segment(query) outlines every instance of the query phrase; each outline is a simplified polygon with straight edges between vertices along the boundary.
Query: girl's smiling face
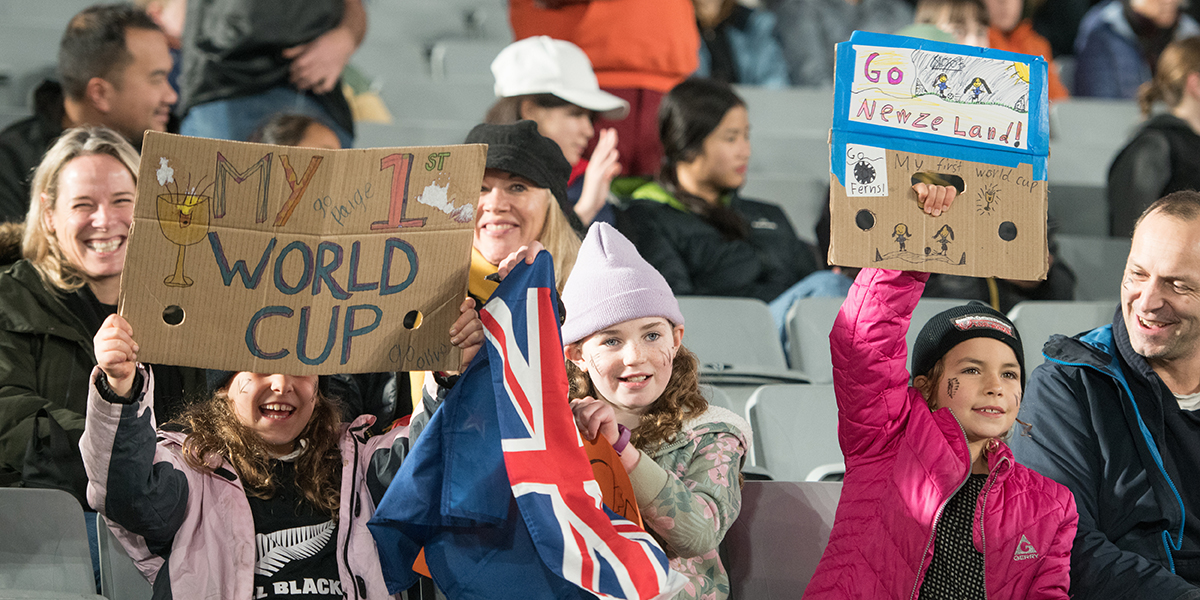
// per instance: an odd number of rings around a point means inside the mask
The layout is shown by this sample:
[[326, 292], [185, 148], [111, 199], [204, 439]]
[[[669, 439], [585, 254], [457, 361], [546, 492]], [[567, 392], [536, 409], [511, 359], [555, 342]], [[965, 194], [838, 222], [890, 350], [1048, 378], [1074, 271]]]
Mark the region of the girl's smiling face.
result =
[[566, 346], [566, 356], [581, 370], [587, 373], [597, 393], [618, 410], [639, 415], [645, 413], [662, 394], [671, 378], [673, 360], [681, 344], [684, 329], [682, 325], [673, 325], [663, 317], [646, 317], [622, 322], [597, 332], [580, 342]]
[[1002, 437], [1010, 430], [1017, 416], [1021, 399], [1021, 368], [1011, 347], [1000, 341], [985, 337], [975, 337], [959, 343], [943, 356], [944, 369], [938, 385], [933, 389], [937, 408], [949, 408], [963, 428], [969, 443]]
[[295, 442], [310, 420], [314, 409], [317, 387], [317, 377], [238, 372], [228, 384], [227, 393], [232, 410], [240, 422], [261, 437], [266, 443], [270, 452], [278, 456], [289, 454], [294, 450]]

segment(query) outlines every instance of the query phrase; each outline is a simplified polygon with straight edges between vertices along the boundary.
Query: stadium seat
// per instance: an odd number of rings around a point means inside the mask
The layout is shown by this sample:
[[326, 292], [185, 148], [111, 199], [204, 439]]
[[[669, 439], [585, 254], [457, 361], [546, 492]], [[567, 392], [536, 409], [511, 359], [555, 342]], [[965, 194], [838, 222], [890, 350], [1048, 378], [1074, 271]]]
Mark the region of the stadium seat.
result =
[[1112, 238], [1105, 236], [1058, 235], [1057, 239], [1058, 243], [1058, 255], [1075, 273], [1077, 277], [1075, 299], [1086, 301], [1105, 300], [1116, 301], [1120, 296], [1120, 285], [1131, 242], [1128, 238]]
[[766, 304], [758, 299], [744, 298], [690, 296], [678, 298], [685, 321], [684, 345], [698, 356], [701, 366], [701, 378], [708, 383], [735, 381], [772, 382], [808, 382], [802, 373], [789, 371], [772, 317]]
[[97, 514], [97, 525], [102, 595], [112, 600], [149, 600], [153, 594], [152, 587], [137, 568], [120, 543], [110, 531], [104, 518]]
[[[814, 383], [832, 383], [832, 369], [829, 336], [835, 319], [843, 302], [844, 298], [805, 298], [796, 302], [788, 312], [787, 323], [789, 350], [793, 368], [803, 373]], [[931, 317], [947, 309], [964, 304], [967, 300], [935, 298], [922, 298], [914, 310], [906, 340], [910, 349], [920, 330]]]
[[1052, 334], [1061, 334], [1070, 336], [1112, 322], [1117, 305], [1116, 301], [1025, 301], [1015, 305], [1008, 315], [1016, 326], [1022, 337], [1026, 372], [1030, 372], [1044, 361], [1042, 347]]
[[68, 594], [95, 594], [95, 583], [84, 515], [79, 503], [72, 495], [60, 490], [0, 487], [0, 568], [0, 590], [35, 590]]
[[736, 600], [799, 600], [812, 576], [828, 542], [841, 489], [841, 483], [814, 482], [747, 481], [743, 487], [741, 513], [726, 534], [722, 546], [723, 561], [730, 576], [731, 589], [730, 598]]
[[816, 477], [829, 475], [828, 465], [843, 462], [837, 436], [837, 408], [833, 385], [765, 385], [758, 388], [748, 400], [745, 413], [754, 433], [753, 465], [764, 468], [776, 481], [806, 481], [810, 475]]

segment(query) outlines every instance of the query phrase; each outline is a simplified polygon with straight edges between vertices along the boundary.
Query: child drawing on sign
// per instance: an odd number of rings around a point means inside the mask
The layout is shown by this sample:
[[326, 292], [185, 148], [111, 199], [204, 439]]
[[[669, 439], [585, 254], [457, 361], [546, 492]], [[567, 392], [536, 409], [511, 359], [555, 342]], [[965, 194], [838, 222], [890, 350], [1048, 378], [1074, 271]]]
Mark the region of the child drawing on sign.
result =
[[985, 81], [980, 77], [974, 77], [970, 84], [964, 90], [964, 94], [970, 95], [970, 100], [973, 102], [978, 102], [981, 96], [985, 91], [989, 94], [991, 94], [991, 90]]
[[[375, 543], [365, 524], [409, 449], [409, 426], [405, 425], [368, 439], [366, 431], [376, 418], [365, 414], [348, 425], [341, 422], [339, 401], [325, 394], [326, 383], [316, 377], [208, 370], [209, 399], [196, 403], [176, 419], [155, 429], [155, 383], [152, 371], [137, 362], [138, 345], [129, 322], [116, 313], [106, 320], [93, 339], [97, 365], [90, 378], [85, 429], [80, 445], [88, 478], [87, 499], [106, 519], [125, 549], [155, 586], [155, 597], [236, 598], [281, 598], [303, 593], [306, 598], [383, 598], [388, 596]], [[450, 332], [450, 342], [462, 349], [463, 369], [480, 348], [484, 337], [473, 299], [466, 299]]]
[[947, 256], [949, 243], [954, 240], [954, 234], [952, 228], [947, 224], [941, 227], [932, 237], [934, 239], [940, 244], [941, 248], [940, 252], [935, 253], [942, 256]]
[[[640, 256], [631, 242], [606, 223], [596, 222], [590, 227], [562, 296], [566, 317], [562, 330], [572, 409], [579, 432], [590, 440], [602, 435], [615, 449], [631, 481], [636, 501], [647, 530], [659, 541], [670, 559], [671, 569], [684, 574], [690, 582], [673, 600], [704, 599], [724, 600], [729, 594], [730, 580], [718, 554], [718, 546], [741, 510], [740, 472], [751, 437], [750, 425], [731, 411], [708, 404], [698, 388], [698, 361], [682, 344], [685, 320], [665, 278]], [[501, 273], [525, 255], [531, 261], [538, 248], [522, 249], [501, 265]]]
[[948, 79], [946, 74], [942, 73], [937, 78], [935, 85], [938, 95], [944, 98], [948, 98], [949, 94], [948, 87], [949, 89]]
[[982, 215], [990, 212], [995, 209], [995, 205], [998, 200], [998, 193], [999, 189], [997, 185], [993, 184], [989, 184], [979, 190], [977, 201], [978, 212]]
[[[829, 334], [839, 415], [838, 432], [847, 470], [828, 544], [804, 597], [838, 600], [855, 598], [918, 599], [942, 598], [1045, 599], [1066, 600], [1069, 588], [1070, 554], [1078, 520], [1074, 497], [1065, 487], [1017, 463], [1004, 441], [1018, 416], [1025, 378], [1021, 337], [1009, 319], [984, 304], [968, 304], [944, 311], [928, 321], [909, 350], [904, 339], [929, 274], [867, 268], [859, 273]], [[951, 188], [936, 208], [947, 208], [955, 193]], [[905, 367], [911, 354], [913, 378]]]
[[911, 236], [905, 223], [899, 223], [894, 227], [893, 236], [898, 243], [900, 252], [904, 252], [906, 249], [906, 242]]

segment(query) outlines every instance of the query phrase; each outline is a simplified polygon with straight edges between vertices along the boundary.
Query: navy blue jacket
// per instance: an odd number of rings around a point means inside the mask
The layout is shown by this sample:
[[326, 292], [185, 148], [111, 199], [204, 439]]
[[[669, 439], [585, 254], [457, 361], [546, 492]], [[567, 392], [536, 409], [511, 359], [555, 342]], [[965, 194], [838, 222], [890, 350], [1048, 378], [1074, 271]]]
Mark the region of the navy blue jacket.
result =
[[1160, 450], [1164, 429], [1163, 414], [1164, 398], [1174, 405], [1169, 389], [1142, 357], [1133, 351], [1119, 310], [1113, 323], [1072, 338], [1054, 335], [1043, 348], [1047, 361], [1031, 374], [1022, 408], [1022, 419], [1034, 424], [1029, 436], [1015, 435], [1009, 444], [1019, 462], [1067, 486], [1074, 493], [1080, 518], [1071, 556], [1071, 593], [1076, 600], [1101, 599], [1200, 599], [1200, 590], [1175, 574], [1172, 552], [1181, 546], [1185, 508], [1175, 483], [1164, 466]]

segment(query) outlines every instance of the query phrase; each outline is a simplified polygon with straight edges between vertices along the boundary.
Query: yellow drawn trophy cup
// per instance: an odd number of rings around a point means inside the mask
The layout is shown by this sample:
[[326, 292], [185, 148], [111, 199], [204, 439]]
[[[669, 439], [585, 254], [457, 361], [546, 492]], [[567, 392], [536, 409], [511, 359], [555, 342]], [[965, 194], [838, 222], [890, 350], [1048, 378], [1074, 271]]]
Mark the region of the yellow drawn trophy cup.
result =
[[184, 274], [185, 246], [196, 244], [204, 239], [208, 231], [210, 222], [209, 197], [204, 195], [179, 193], [166, 193], [157, 196], [157, 213], [159, 225], [164, 236], [179, 247], [174, 272], [164, 279], [164, 284], [173, 287], [190, 287], [194, 281]]

